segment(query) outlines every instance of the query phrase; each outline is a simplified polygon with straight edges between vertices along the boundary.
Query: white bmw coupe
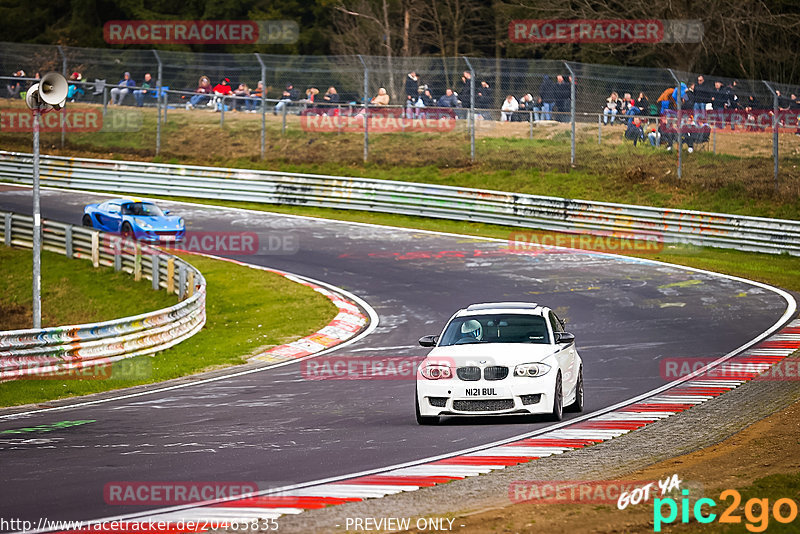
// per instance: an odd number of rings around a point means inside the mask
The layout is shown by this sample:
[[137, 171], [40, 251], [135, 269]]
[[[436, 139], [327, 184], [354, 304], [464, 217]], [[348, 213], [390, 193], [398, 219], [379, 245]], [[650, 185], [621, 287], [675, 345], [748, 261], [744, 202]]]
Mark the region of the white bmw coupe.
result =
[[419, 424], [437, 424], [441, 416], [461, 416], [527, 414], [548, 414], [554, 420], [561, 420], [565, 409], [579, 412], [583, 410], [584, 398], [582, 361], [576, 349], [574, 335], [564, 330], [564, 322], [549, 308], [526, 302], [498, 302], [472, 305], [455, 313], [439, 336], [431, 335], [419, 339], [420, 346], [433, 348], [419, 366], [416, 381], [416, 419]]

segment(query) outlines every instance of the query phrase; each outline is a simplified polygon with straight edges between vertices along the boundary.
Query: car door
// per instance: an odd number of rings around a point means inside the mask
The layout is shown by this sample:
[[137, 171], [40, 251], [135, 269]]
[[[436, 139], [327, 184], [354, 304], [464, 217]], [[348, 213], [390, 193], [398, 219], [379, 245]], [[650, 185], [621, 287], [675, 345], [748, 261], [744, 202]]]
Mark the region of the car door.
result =
[[106, 231], [118, 233], [121, 227], [122, 221], [121, 207], [119, 203], [110, 202], [106, 205], [106, 209], [102, 212], [103, 222], [103, 226]]
[[[556, 355], [562, 373], [563, 381], [563, 390], [566, 398], [574, 390], [577, 379], [576, 358], [575, 343], [567, 344], [559, 344], [560, 350]], [[562, 322], [551, 309], [548, 313], [548, 318], [552, 328], [555, 340], [559, 333], [565, 332]]]

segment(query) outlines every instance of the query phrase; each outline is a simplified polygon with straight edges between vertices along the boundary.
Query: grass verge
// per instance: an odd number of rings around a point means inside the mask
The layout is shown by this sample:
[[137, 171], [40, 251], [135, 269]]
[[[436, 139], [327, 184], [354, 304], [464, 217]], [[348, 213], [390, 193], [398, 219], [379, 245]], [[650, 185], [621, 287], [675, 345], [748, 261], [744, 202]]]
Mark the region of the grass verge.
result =
[[[312, 333], [328, 323], [338, 310], [329, 300], [312, 289], [290, 281], [282, 276], [221, 261], [188, 255], [186, 259], [202, 272], [208, 283], [207, 308], [207, 323], [199, 333], [176, 346], [153, 356], [137, 357], [114, 364], [108, 376], [102, 379], [48, 380], [20, 380], [0, 384], [0, 406], [11, 406], [32, 403], [40, 403], [55, 399], [101, 392], [143, 384], [159, 382], [221, 367], [243, 363], [246, 356], [270, 346], [282, 344]], [[102, 286], [94, 276], [83, 281], [81, 285]], [[74, 268], [83, 267], [82, 262], [72, 261]], [[175, 303], [174, 298], [169, 298], [162, 307]], [[92, 271], [93, 276], [112, 274]], [[164, 296], [164, 292], [148, 291], [155, 295]], [[127, 285], [135, 284], [126, 274]], [[71, 277], [67, 285], [78, 285]]]

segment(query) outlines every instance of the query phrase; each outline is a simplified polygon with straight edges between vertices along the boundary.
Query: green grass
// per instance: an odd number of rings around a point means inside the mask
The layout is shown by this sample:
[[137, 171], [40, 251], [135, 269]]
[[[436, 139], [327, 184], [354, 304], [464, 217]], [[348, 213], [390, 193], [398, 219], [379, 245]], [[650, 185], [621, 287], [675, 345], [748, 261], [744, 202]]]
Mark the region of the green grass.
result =
[[[314, 332], [329, 322], [337, 311], [334, 305], [326, 298], [310, 288], [290, 281], [278, 275], [225, 262], [187, 255], [186, 259], [202, 272], [208, 283], [207, 308], [207, 323], [199, 333], [176, 346], [153, 356], [145, 356], [119, 362], [111, 368], [110, 378], [102, 380], [22, 380], [0, 384], [0, 406], [40, 403], [53, 399], [93, 393], [142, 384], [158, 382], [216, 368], [243, 363], [244, 357], [270, 346], [282, 344]], [[81, 285], [101, 286], [96, 277], [88, 277]], [[77, 282], [70, 277], [68, 285], [75, 286]], [[135, 283], [129, 277], [125, 281], [130, 285]], [[112, 317], [119, 317], [125, 314], [115, 313]], [[151, 292], [163, 296], [165, 292]], [[72, 261], [77, 266], [83, 262]], [[91, 272], [96, 276], [102, 273]]]
[[[135, 282], [129, 274], [115, 271], [109, 268], [94, 269], [90, 262], [70, 259], [55, 253], [42, 251], [42, 325], [46, 327], [99, 322], [143, 313], [171, 306], [178, 302], [176, 296], [151, 290], [150, 281]], [[28, 250], [0, 246], [0, 309], [0, 330], [32, 328], [32, 252]]]

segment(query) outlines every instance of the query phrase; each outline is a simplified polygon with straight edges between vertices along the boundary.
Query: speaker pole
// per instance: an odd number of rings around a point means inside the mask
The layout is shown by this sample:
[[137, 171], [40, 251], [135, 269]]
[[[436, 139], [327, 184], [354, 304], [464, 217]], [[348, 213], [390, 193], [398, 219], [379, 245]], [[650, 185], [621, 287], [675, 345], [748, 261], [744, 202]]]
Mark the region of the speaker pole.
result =
[[39, 161], [40, 108], [37, 104], [33, 109], [33, 230], [33, 329], [41, 329], [41, 227]]

